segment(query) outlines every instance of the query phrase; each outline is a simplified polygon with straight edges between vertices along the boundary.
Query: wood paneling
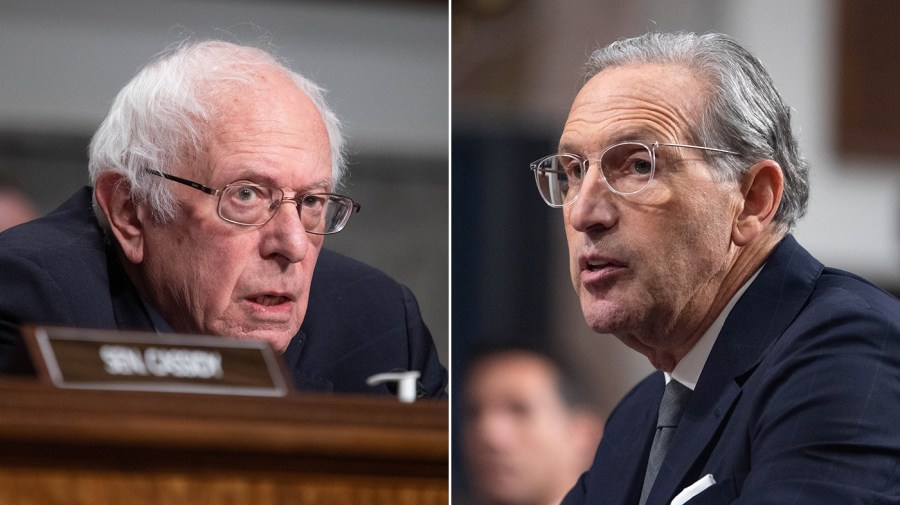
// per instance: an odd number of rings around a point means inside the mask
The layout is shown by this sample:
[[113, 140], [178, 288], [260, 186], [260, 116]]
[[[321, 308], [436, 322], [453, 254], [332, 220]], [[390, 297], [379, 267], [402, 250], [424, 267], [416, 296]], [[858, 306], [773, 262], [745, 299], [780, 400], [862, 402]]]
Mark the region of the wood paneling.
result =
[[104, 392], [54, 389], [27, 381], [5, 379], [0, 382], [0, 503], [9, 504], [182, 504], [276, 504], [293, 503], [316, 504], [446, 504], [448, 500], [448, 415], [446, 401], [403, 405], [387, 397], [294, 395], [283, 398], [256, 398], [204, 395]]
[[839, 47], [838, 80], [838, 146], [843, 153], [867, 157], [900, 157], [900, 88], [897, 84], [900, 79], [900, 63], [898, 57], [900, 42], [894, 31], [900, 16], [900, 2], [885, 0], [841, 0], [838, 18]]

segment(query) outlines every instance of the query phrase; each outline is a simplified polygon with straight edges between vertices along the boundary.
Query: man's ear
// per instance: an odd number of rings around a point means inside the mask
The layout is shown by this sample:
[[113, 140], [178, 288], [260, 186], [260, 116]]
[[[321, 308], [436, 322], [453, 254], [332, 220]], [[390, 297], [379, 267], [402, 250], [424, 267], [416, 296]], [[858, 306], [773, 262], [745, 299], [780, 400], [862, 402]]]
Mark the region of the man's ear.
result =
[[784, 179], [780, 166], [773, 160], [762, 160], [752, 166], [744, 176], [741, 183], [741, 193], [739, 205], [740, 210], [734, 222], [732, 236], [733, 242], [739, 246], [744, 246], [751, 242], [763, 232], [773, 220], [782, 198]]
[[111, 230], [126, 258], [133, 264], [139, 264], [143, 261], [144, 233], [143, 213], [134, 204], [131, 197], [130, 184], [125, 176], [119, 173], [107, 172], [100, 175], [94, 184], [94, 192], [95, 198], [101, 210], [105, 215]]

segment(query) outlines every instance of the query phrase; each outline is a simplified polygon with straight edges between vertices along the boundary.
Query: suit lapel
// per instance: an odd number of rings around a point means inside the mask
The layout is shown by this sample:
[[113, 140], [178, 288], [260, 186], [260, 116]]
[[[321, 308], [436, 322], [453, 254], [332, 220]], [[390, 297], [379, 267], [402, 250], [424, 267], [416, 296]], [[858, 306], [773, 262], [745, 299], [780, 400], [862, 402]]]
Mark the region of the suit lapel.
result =
[[623, 404], [635, 405], [635, 408], [610, 416], [607, 433], [616, 433], [616, 437], [603, 437], [594, 464], [602, 466], [602, 479], [595, 482], [596, 488], [589, 491], [589, 498], [596, 495], [602, 497], [604, 503], [637, 503], [641, 493], [649, 451], [655, 431], [658, 407], [664, 390], [664, 382], [662, 372], [657, 372], [649, 377], [631, 393], [635, 397], [623, 399]]
[[295, 389], [301, 391], [311, 391], [329, 393], [333, 392], [334, 387], [332, 382], [320, 376], [307, 373], [302, 368], [299, 363], [305, 344], [308, 339], [302, 327], [298, 333], [294, 336], [283, 354], [286, 367], [291, 378]]
[[[662, 465], [646, 504], [667, 503], [686, 485], [684, 482], [706, 448], [724, 422], [740, 395], [741, 389], [728, 376], [726, 366], [716, 366], [708, 375], [706, 368], [692, 396], [681, 420], [670, 451]], [[708, 364], [716, 363], [711, 353]]]
[[647, 505], [668, 503], [679, 491], [703, 475], [691, 475], [700, 472], [705, 462], [700, 459], [714, 441], [730, 412], [740, 397], [742, 385], [805, 304], [823, 267], [788, 235], [769, 257], [763, 269], [735, 306], [729, 315], [715, 343], [680, 423], [670, 451], [663, 464], [647, 501]]

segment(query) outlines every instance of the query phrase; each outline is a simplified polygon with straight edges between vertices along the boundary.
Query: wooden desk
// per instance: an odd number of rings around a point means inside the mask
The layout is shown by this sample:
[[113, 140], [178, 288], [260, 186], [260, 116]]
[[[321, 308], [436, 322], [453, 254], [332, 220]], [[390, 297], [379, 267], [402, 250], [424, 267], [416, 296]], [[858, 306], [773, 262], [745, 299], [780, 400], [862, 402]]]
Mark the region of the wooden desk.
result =
[[388, 398], [357, 396], [291, 395], [284, 398], [258, 398], [210, 395], [109, 392], [55, 389], [33, 381], [4, 379], [0, 381], [0, 504], [126, 504], [133, 505], [184, 504], [448, 504], [448, 410], [446, 402], [422, 402], [406, 406]]

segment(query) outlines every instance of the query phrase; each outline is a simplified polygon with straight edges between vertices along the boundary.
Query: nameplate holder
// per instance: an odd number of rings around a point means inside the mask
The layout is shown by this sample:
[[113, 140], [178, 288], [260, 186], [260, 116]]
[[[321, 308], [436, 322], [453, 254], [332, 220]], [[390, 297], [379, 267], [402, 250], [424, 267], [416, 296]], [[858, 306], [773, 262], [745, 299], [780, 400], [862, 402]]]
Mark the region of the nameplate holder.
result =
[[282, 359], [266, 341], [241, 340], [222, 337], [101, 330], [42, 326], [25, 326], [23, 333], [35, 366], [40, 376], [58, 388], [217, 394], [253, 396], [285, 396], [290, 389]]

